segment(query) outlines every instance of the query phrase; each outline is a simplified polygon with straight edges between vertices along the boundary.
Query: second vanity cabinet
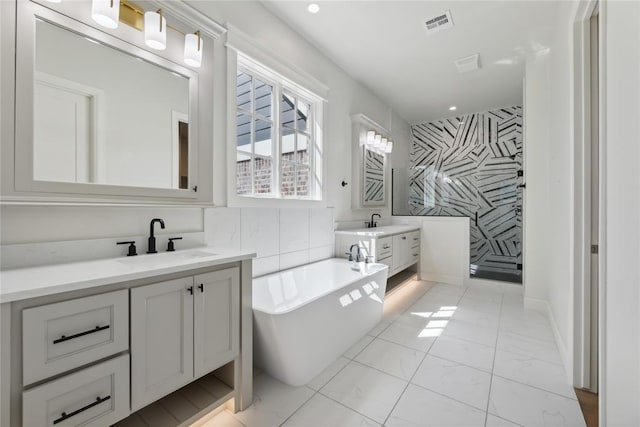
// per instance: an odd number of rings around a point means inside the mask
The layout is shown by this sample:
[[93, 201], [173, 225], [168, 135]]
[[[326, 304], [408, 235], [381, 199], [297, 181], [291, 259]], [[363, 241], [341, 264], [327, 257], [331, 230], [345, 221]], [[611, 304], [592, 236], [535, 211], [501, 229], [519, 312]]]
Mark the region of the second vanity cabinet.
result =
[[[419, 262], [420, 258], [420, 231], [417, 227], [409, 226], [384, 226], [371, 229], [355, 230], [341, 230], [336, 232], [336, 253], [346, 257], [351, 246], [357, 244], [363, 257], [368, 257], [369, 261], [385, 264], [389, 267], [389, 277], [394, 275]], [[353, 254], [355, 257], [355, 248]]]
[[239, 269], [236, 267], [153, 284], [131, 289], [131, 366], [132, 412], [137, 410], [207, 373], [234, 359], [239, 348]]

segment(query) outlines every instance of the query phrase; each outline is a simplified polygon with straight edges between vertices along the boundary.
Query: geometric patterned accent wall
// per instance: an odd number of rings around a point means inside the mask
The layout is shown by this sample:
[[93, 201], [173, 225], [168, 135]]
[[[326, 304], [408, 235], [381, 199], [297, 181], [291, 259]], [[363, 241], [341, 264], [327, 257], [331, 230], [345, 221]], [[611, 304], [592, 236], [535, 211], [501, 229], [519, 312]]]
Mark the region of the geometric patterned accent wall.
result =
[[470, 272], [474, 275], [521, 282], [521, 273], [517, 265], [522, 263], [522, 192], [519, 187], [522, 181], [517, 172], [522, 170], [522, 106], [514, 106], [484, 112], [465, 115], [412, 126], [412, 138], [409, 207], [411, 215], [438, 216], [469, 216], [471, 225], [470, 248], [471, 253]]

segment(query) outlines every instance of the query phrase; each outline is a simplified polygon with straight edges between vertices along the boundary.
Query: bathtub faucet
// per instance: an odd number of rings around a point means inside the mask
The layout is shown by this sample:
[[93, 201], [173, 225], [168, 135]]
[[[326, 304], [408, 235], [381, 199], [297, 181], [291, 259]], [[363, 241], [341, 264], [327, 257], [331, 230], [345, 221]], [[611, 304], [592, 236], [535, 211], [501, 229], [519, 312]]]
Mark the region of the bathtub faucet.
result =
[[358, 244], [354, 244], [350, 246], [349, 252], [345, 253], [345, 254], [349, 256], [348, 260], [350, 261], [354, 261], [352, 251], [355, 246], [357, 248], [356, 259], [355, 257], [356, 262], [360, 262], [361, 260], [361, 253], [360, 248]]

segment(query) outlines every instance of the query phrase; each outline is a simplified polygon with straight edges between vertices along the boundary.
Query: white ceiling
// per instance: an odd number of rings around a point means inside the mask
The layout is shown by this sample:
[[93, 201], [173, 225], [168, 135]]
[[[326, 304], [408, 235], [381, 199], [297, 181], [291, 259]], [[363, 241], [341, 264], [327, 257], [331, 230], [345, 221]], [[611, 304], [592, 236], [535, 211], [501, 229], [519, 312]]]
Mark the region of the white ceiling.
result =
[[[307, 1], [291, 1], [267, 0], [263, 4], [322, 51], [349, 74], [367, 86], [411, 124], [498, 107], [521, 103], [525, 56], [543, 50], [559, 1], [537, 1], [523, 0], [501, 1], [334, 1], [318, 1], [321, 11], [314, 15], [307, 12]], [[428, 35], [423, 24], [429, 17], [451, 10], [454, 28]], [[476, 53], [480, 54], [481, 69], [467, 74], [458, 74], [453, 60]], [[455, 113], [448, 110], [453, 105], [458, 107]]]

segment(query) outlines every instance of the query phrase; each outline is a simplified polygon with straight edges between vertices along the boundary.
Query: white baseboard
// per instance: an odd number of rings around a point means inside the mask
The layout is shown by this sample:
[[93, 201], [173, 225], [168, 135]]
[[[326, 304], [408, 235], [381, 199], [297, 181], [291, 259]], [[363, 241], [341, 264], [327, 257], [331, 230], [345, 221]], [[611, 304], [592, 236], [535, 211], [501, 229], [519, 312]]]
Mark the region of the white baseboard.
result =
[[549, 303], [545, 300], [530, 298], [524, 298], [524, 308], [535, 310], [541, 312], [546, 315], [551, 325], [555, 340], [557, 346], [565, 369], [565, 374], [570, 385], [574, 383], [572, 378], [573, 368], [569, 357], [569, 353], [565, 344], [562, 339], [554, 316]]
[[462, 277], [457, 276], [437, 274], [421, 271], [420, 276], [421, 280], [423, 280], [453, 285], [462, 286], [464, 281]]

